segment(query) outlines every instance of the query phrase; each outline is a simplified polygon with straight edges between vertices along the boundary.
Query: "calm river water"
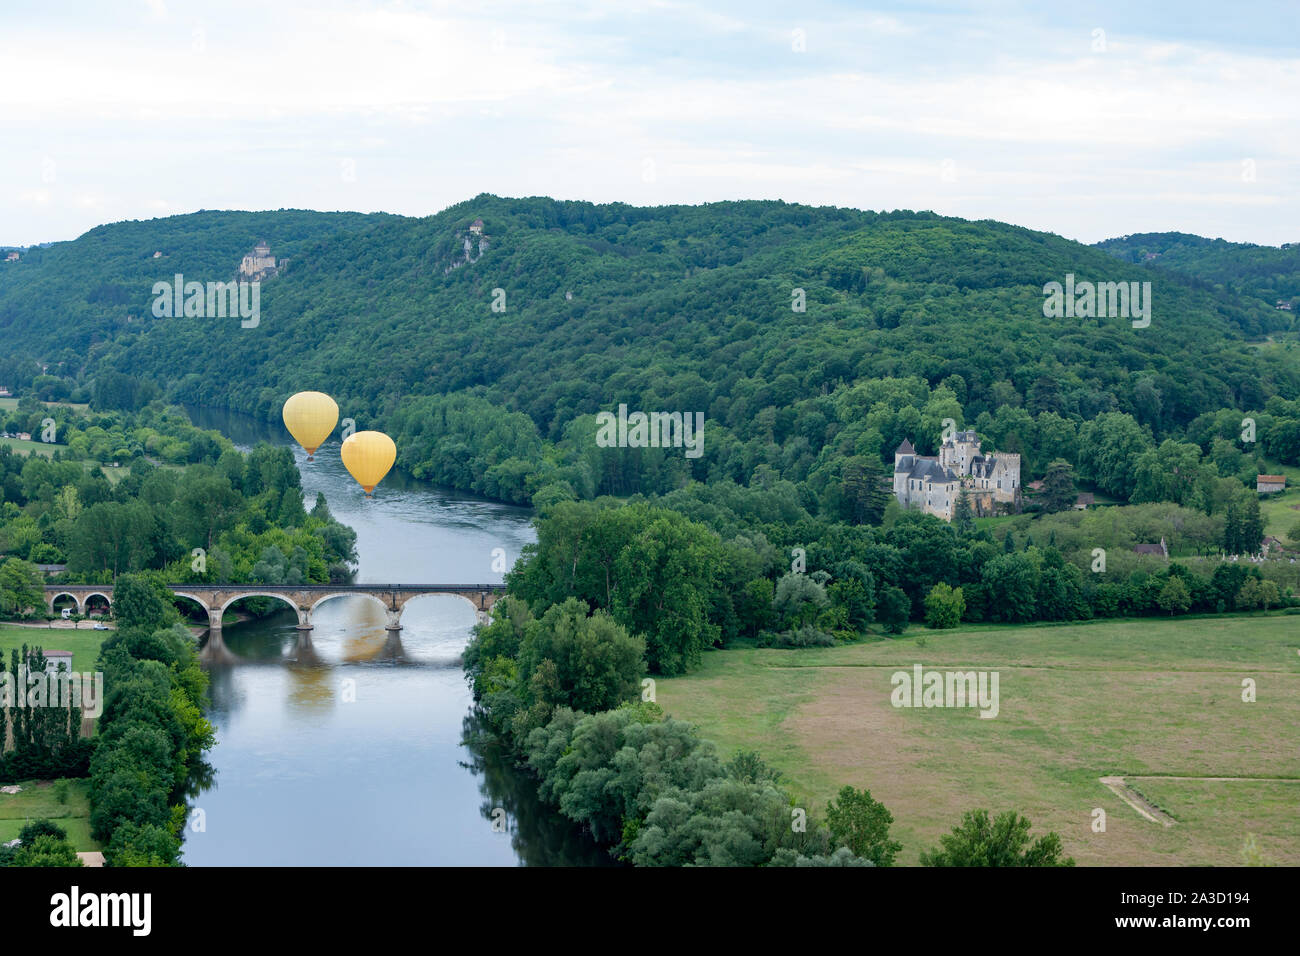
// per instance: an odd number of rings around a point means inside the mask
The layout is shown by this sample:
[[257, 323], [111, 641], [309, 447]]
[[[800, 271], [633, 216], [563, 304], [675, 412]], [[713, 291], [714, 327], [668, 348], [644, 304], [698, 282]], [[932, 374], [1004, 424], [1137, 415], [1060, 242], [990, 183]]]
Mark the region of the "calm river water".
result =
[[[210, 667], [212, 708], [218, 741], [209, 756], [214, 778], [191, 802], [202, 812], [204, 830], [186, 829], [184, 859], [189, 865], [598, 865], [609, 862], [605, 854], [536, 801], [531, 781], [475, 732], [470, 695], [459, 661], [476, 617], [468, 602], [449, 596], [427, 596], [406, 605], [399, 638], [389, 639], [381, 606], [366, 598], [342, 598], [324, 604], [313, 616], [310, 653], [299, 650], [292, 611], [224, 629], [224, 643], [236, 660]], [[294, 446], [308, 509], [322, 491], [334, 516], [357, 531], [358, 583], [500, 583], [503, 574], [492, 571], [494, 548], [504, 548], [509, 566], [534, 536], [528, 511], [448, 493], [391, 472], [368, 501], [339, 461], [339, 441], [330, 441], [311, 462]], [[260, 440], [291, 445], [283, 429], [230, 413], [191, 408], [196, 424], [221, 431], [244, 448]], [[506, 830], [493, 829], [494, 808], [505, 809]]]

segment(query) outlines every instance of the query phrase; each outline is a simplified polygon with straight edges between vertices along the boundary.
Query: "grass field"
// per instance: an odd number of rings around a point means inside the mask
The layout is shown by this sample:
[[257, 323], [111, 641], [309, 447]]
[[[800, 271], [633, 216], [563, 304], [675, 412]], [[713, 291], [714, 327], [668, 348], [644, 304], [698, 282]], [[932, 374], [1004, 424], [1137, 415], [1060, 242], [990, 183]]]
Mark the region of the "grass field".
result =
[[[898, 862], [911, 865], [970, 809], [1017, 810], [1032, 820], [1034, 833], [1055, 830], [1079, 865], [1237, 865], [1248, 832], [1272, 862], [1300, 866], [1300, 782], [1139, 780], [1130, 784], [1177, 821], [1169, 827], [1147, 821], [1099, 782], [1099, 777], [1300, 777], [1300, 616], [1247, 616], [1176, 620], [1141, 619], [1046, 627], [974, 627], [941, 633], [914, 627], [898, 639], [824, 649], [736, 649], [708, 654], [699, 672], [658, 683], [657, 700], [671, 715], [691, 721], [725, 753], [752, 748], [782, 772], [793, 795], [823, 819], [826, 801], [845, 783], [868, 788], [895, 816], [891, 835], [904, 844]], [[890, 675], [919, 663], [927, 669], [997, 671], [1000, 713], [983, 720], [973, 708], [894, 708]], [[1094, 807], [1107, 813], [1106, 833], [1091, 832]], [[1242, 702], [1242, 679], [1256, 681], [1258, 700]]]
[[[64, 407], [81, 412], [88, 410], [90, 404], [84, 403], [52, 402], [41, 402], [47, 407]], [[7, 411], [11, 411], [17, 408], [19, 403], [19, 398], [9, 397], [7, 398], [0, 398], [0, 410]]]
[[24, 825], [38, 819], [50, 819], [63, 828], [77, 851], [96, 851], [102, 848], [91, 838], [89, 819], [89, 781], [85, 779], [70, 779], [66, 803], [59, 803], [53, 782], [45, 781], [25, 781], [18, 784], [24, 789], [18, 794], [0, 794], [0, 842], [7, 842], [18, 837]]
[[54, 451], [67, 446], [37, 441], [27, 441], [11, 438], [0, 438], [0, 445], [5, 445], [11, 448], [16, 452], [28, 455], [35, 453], [47, 457], [51, 457]]
[[[34, 441], [26, 441], [10, 438], [0, 438], [0, 445], [10, 446], [16, 453], [24, 455], [38, 454], [50, 458], [56, 450], [67, 450], [67, 445]], [[129, 469], [123, 466], [115, 467], [95, 461], [86, 460], [82, 462], [84, 470], [88, 472], [101, 466], [108, 481], [114, 485], [129, 473]], [[163, 464], [159, 467], [179, 469], [177, 465]]]
[[80, 628], [41, 628], [22, 627], [0, 623], [0, 649], [4, 655], [4, 662], [8, 665], [11, 649], [20, 649], [25, 642], [29, 647], [38, 645], [47, 650], [64, 650], [73, 652], [72, 670], [79, 672], [93, 671], [102, 641], [113, 631], [94, 631], [88, 622], [83, 621]]

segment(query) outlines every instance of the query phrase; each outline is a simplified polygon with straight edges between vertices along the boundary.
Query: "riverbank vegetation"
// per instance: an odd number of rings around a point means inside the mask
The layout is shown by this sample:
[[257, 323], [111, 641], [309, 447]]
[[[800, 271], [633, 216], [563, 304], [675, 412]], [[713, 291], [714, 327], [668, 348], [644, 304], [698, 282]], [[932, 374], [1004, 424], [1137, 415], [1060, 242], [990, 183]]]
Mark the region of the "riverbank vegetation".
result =
[[116, 632], [104, 642], [98, 665], [103, 674], [106, 695], [90, 769], [91, 834], [104, 845], [106, 866], [159, 866], [179, 864], [183, 829], [187, 820], [186, 796], [192, 781], [203, 774], [203, 755], [214, 743], [214, 729], [202, 714], [207, 702], [208, 676], [199, 665], [194, 638], [180, 623], [166, 587], [153, 575], [124, 575], [117, 580], [115, 591], [123, 605]]
[[[138, 414], [82, 415], [59, 409], [73, 440], [98, 431], [109, 437], [107, 448], [123, 441], [118, 481], [110, 481], [100, 466], [87, 470], [70, 447], [59, 447], [52, 457], [24, 456], [0, 447], [0, 614], [44, 616], [44, 578], [35, 565], [66, 565], [66, 569], [49, 578], [53, 583], [110, 583], [124, 572], [158, 571], [171, 582], [324, 583], [349, 581], [355, 561], [355, 532], [333, 520], [321, 495], [310, 512], [304, 510], [300, 478], [290, 450], [262, 445], [244, 454], [219, 435], [194, 429], [182, 411], [153, 406]], [[178, 467], [155, 464], [146, 452], [154, 444], [188, 463]]]
[[881, 829], [873, 841], [856, 854], [782, 788], [778, 777], [754, 752], [738, 753], [729, 763], [688, 724], [668, 717], [652, 700], [639, 700], [643, 644], [604, 611], [589, 612], [584, 603], [572, 597], [535, 619], [524, 600], [508, 596], [496, 605], [492, 622], [478, 629], [464, 660], [482, 715], [537, 779], [540, 797], [624, 861], [638, 865], [871, 865], [876, 843], [887, 843], [888, 813], [881, 808]]

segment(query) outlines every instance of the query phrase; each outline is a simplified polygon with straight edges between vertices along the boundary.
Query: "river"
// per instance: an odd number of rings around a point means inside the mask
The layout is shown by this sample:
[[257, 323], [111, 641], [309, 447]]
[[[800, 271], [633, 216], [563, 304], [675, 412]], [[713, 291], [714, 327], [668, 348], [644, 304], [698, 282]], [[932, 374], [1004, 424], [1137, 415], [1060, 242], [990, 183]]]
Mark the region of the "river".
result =
[[[310, 651], [299, 649], [292, 611], [223, 628], [224, 643], [234, 660], [211, 665], [210, 716], [218, 742], [209, 755], [213, 777], [194, 797], [182, 855], [188, 865], [602, 865], [608, 856], [536, 799], [532, 782], [477, 731], [459, 658], [475, 622], [474, 610], [461, 598], [427, 595], [406, 605], [396, 640], [384, 630], [384, 610], [368, 597], [334, 599], [314, 612]], [[504, 575], [494, 570], [494, 549], [503, 549], [508, 567], [534, 537], [529, 511], [448, 492], [392, 472], [368, 500], [340, 463], [338, 440], [332, 440], [310, 461], [294, 446], [308, 510], [322, 491], [334, 516], [357, 531], [358, 583], [499, 583]], [[283, 429], [230, 413], [191, 408], [196, 424], [221, 431], [245, 450], [259, 440], [292, 445]]]

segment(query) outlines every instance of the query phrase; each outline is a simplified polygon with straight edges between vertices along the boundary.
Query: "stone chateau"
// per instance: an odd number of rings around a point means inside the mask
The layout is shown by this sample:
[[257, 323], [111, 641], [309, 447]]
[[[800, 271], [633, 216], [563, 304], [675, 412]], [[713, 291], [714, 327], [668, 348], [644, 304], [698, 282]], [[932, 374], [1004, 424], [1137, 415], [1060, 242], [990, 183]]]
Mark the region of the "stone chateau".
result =
[[937, 456], [919, 456], [909, 440], [904, 440], [896, 450], [893, 488], [896, 498], [906, 508], [914, 508], [950, 521], [954, 515], [960, 491], [965, 488], [974, 515], [993, 515], [1000, 504], [1005, 511], [1020, 511], [1021, 504], [1020, 456], [1016, 454], [982, 454], [980, 441], [973, 429], [956, 433], [944, 441]]

